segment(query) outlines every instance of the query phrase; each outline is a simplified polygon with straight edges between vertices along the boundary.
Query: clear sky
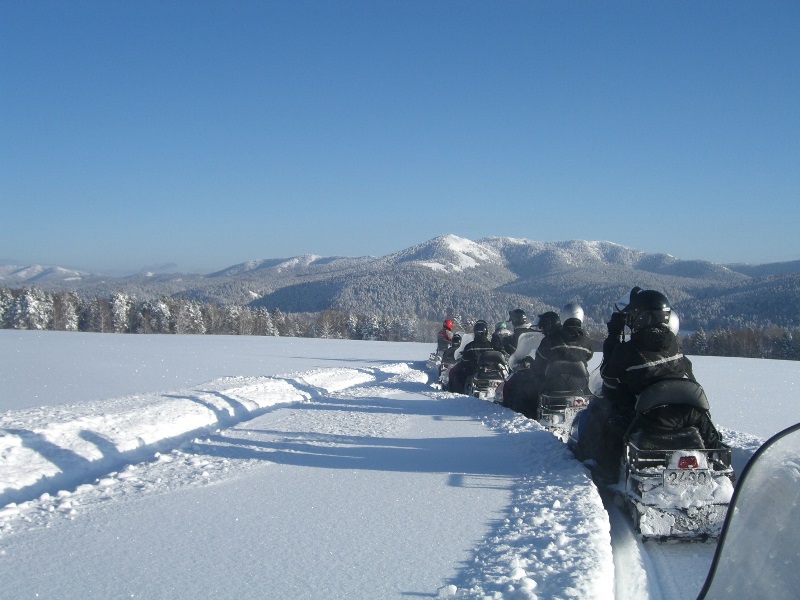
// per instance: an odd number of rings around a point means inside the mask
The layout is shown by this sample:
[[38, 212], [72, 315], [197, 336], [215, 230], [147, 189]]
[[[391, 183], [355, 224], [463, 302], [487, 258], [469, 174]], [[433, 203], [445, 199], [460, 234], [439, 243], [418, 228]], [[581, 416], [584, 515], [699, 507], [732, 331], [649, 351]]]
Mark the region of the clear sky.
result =
[[156, 268], [206, 273], [248, 260], [311, 254], [326, 256], [382, 256], [449, 232], [464, 237], [507, 236], [540, 240], [609, 240], [649, 252], [664, 252], [686, 259], [758, 263], [800, 259], [800, 1], [481, 1], [460, 0], [270, 1], [0, 1], [0, 262], [50, 264], [116, 274]]

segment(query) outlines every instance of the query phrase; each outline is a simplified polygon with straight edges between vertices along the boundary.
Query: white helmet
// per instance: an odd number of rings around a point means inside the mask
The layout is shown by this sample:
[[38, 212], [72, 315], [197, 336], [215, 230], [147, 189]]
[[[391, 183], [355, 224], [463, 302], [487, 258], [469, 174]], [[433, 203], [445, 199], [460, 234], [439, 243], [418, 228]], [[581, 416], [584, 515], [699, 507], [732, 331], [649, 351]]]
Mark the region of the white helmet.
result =
[[677, 336], [680, 328], [679, 318], [677, 314], [674, 310], [671, 310], [669, 316], [668, 326], [672, 333]]
[[584, 318], [584, 311], [580, 305], [576, 303], [568, 303], [560, 310], [560, 321], [565, 324], [568, 319], [576, 319], [582, 323]]

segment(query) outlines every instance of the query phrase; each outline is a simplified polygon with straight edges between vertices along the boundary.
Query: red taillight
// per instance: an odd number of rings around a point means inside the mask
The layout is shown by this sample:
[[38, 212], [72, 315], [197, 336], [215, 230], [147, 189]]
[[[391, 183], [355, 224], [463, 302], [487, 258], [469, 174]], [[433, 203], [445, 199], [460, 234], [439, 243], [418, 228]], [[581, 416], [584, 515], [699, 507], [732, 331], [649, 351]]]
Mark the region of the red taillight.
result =
[[698, 461], [696, 456], [683, 456], [679, 457], [678, 466], [679, 469], [695, 469], [699, 467]]

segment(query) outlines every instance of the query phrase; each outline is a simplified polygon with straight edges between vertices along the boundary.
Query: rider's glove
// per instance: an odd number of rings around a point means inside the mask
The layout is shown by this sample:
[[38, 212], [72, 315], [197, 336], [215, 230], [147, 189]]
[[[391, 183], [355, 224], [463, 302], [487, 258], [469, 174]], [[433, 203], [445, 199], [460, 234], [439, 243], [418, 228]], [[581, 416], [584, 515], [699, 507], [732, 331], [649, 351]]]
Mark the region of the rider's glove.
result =
[[607, 327], [609, 335], [619, 335], [623, 331], [625, 324], [625, 318], [622, 312], [613, 312], [610, 319], [607, 323]]

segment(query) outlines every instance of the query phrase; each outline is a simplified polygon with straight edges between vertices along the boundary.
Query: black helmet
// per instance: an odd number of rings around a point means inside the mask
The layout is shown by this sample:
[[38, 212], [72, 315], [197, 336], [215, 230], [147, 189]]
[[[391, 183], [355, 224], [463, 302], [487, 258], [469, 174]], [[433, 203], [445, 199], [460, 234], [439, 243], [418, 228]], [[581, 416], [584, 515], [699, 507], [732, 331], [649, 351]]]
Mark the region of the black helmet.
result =
[[462, 340], [462, 336], [457, 333], [452, 336], [451, 342], [451, 346], [456, 347], [456, 348], [460, 346]]
[[552, 311], [548, 311], [538, 316], [535, 326], [535, 329], [542, 332], [546, 335], [554, 328], [560, 326], [560, 319], [558, 314]]
[[528, 319], [523, 309], [516, 309], [509, 312], [509, 319], [514, 327], [518, 327], [524, 325], [528, 323]]
[[473, 332], [476, 339], [480, 337], [481, 338], [488, 338], [488, 324], [483, 320], [479, 320], [474, 324], [473, 328]]
[[669, 301], [664, 294], [655, 290], [642, 290], [632, 296], [630, 304], [626, 307], [627, 321], [628, 326], [634, 331], [661, 326], [669, 327], [671, 310]]

